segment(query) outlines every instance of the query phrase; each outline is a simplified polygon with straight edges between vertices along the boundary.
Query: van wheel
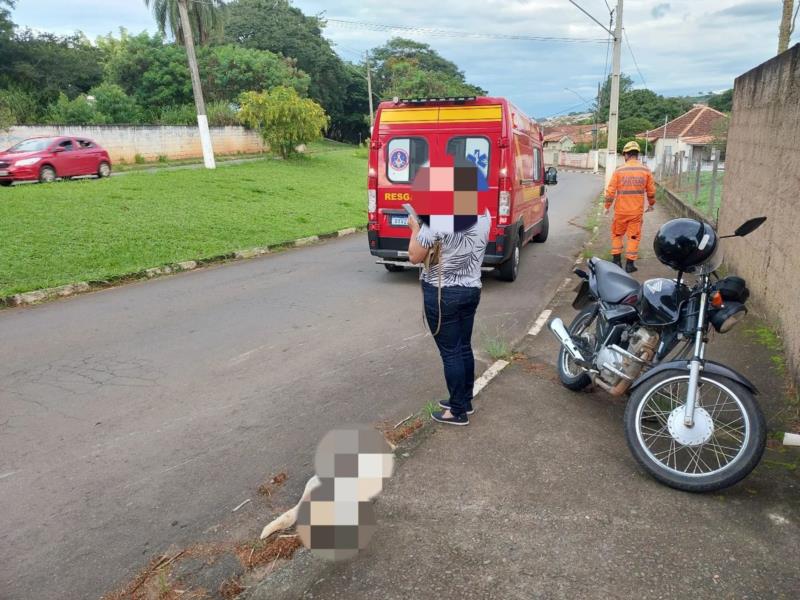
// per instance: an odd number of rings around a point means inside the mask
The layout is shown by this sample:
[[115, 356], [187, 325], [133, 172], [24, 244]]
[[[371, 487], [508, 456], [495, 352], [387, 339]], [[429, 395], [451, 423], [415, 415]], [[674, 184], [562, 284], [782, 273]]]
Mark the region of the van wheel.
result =
[[40, 183], [51, 183], [56, 180], [57, 176], [55, 169], [49, 166], [45, 166], [40, 169], [39, 179]]
[[500, 279], [506, 281], [511, 282], [515, 281], [518, 276], [522, 244], [521, 236], [517, 235], [516, 242], [510, 258], [499, 266], [498, 270]]
[[397, 272], [401, 272], [405, 270], [402, 266], [390, 264], [384, 264], [384, 266], [388, 272], [396, 273]]
[[543, 243], [547, 240], [549, 232], [549, 214], [550, 213], [546, 212], [543, 219], [541, 229], [538, 235], [534, 237], [532, 241], [536, 243]]
[[12, 185], [13, 181], [0, 181], [0, 186], [5, 187], [9, 187]]

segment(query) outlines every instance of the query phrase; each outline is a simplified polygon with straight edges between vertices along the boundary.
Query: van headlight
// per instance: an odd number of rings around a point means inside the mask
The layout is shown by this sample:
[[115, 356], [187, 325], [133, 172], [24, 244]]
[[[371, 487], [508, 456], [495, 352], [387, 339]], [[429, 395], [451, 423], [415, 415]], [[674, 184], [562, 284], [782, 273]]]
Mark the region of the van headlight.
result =
[[37, 157], [22, 159], [16, 162], [14, 166], [21, 167], [31, 166], [40, 162], [41, 158]]
[[716, 331], [720, 333], [727, 333], [746, 316], [747, 310], [744, 304], [737, 302], [728, 302], [721, 308], [713, 312], [709, 318]]

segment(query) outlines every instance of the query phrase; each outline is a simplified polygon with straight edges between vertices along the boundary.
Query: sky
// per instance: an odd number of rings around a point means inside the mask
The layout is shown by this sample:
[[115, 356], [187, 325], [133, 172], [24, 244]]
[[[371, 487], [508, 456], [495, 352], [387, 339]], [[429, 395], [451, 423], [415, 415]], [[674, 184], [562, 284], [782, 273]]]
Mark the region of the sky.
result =
[[[484, 0], [480, 2], [460, 0], [294, 0], [294, 5], [310, 15], [323, 13], [330, 20], [325, 33], [344, 60], [358, 61], [363, 51], [383, 44], [396, 34], [429, 44], [463, 70], [468, 81], [484, 88], [492, 95], [509, 97], [531, 116], [544, 117], [588, 108], [607, 67], [607, 33], [566, 0]], [[623, 23], [628, 38], [622, 49], [622, 71], [634, 79], [636, 87], [646, 87], [664, 95], [688, 95], [731, 88], [736, 77], [775, 55], [781, 4], [778, 0], [743, 1], [739, 0], [628, 0], [623, 7]], [[142, 0], [18, 0], [12, 18], [18, 26], [64, 34], [80, 30], [92, 39], [125, 28], [132, 32], [155, 31], [154, 23]], [[593, 41], [561, 42], [436, 36], [428, 32], [380, 31], [336, 23], [334, 19], [374, 24], [493, 34], [576, 38]], [[604, 24], [610, 19], [606, 2], [613, 8], [615, 0], [579, 0], [579, 4]], [[791, 43], [800, 41], [797, 32]]]

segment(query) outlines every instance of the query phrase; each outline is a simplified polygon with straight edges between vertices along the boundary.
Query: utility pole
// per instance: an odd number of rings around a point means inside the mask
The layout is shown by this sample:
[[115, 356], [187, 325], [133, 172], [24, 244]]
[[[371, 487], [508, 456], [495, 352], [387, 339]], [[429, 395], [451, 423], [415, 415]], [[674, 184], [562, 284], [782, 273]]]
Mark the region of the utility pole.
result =
[[621, 52], [623, 29], [623, 0], [618, 0], [616, 11], [616, 24], [614, 34], [614, 40], [612, 74], [609, 118], [608, 129], [608, 146], [606, 163], [605, 184], [608, 185], [616, 168], [619, 114], [620, 76], [621, 66]]
[[370, 139], [372, 136], [372, 131], [374, 123], [374, 114], [373, 103], [372, 88], [371, 77], [370, 62], [369, 53], [368, 50], [365, 54], [366, 67], [367, 75], [368, 93], [369, 99], [370, 123]]
[[186, 0], [177, 0], [181, 23], [181, 27], [188, 58], [194, 96], [197, 112], [197, 116], [205, 167], [209, 169], [216, 169], [215, 161], [205, 105], [195, 50], [192, 27], [189, 18]]
[[593, 146], [594, 156], [593, 173], [597, 174], [599, 170], [599, 114], [601, 106], [601, 83], [598, 82], [598, 87], [596, 104], [596, 108], [594, 116]]

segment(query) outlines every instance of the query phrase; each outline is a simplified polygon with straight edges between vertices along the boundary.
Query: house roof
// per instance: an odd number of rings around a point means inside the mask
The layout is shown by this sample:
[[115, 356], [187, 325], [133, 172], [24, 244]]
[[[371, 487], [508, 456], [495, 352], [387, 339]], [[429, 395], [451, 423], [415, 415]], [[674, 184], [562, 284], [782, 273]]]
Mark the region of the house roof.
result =
[[[594, 125], [559, 125], [544, 128], [544, 133], [545, 141], [558, 141], [568, 136], [574, 143], [589, 143], [593, 142], [593, 133]], [[606, 124], [599, 124], [598, 128], [601, 132], [606, 130]]]
[[556, 132], [554, 133], [550, 133], [545, 135], [543, 140], [545, 143], [556, 142], [560, 142], [566, 138], [572, 139], [560, 132]]
[[652, 141], [665, 137], [671, 139], [679, 138], [683, 139], [690, 138], [713, 138], [713, 128], [715, 123], [727, 115], [710, 107], [697, 104], [689, 111], [655, 130], [640, 133], [637, 137], [646, 138]]

